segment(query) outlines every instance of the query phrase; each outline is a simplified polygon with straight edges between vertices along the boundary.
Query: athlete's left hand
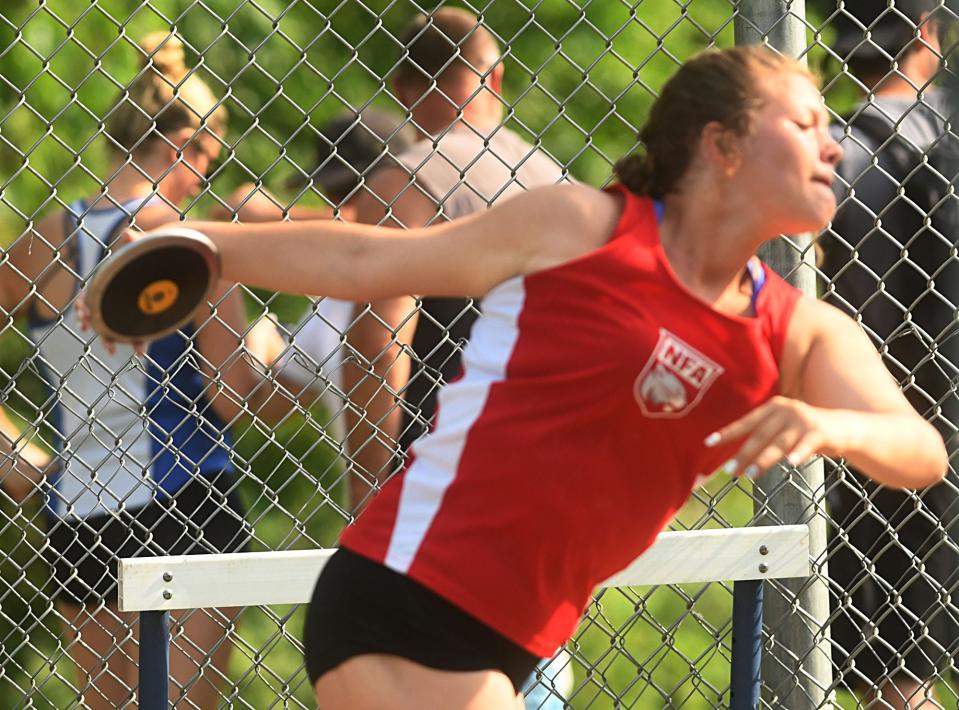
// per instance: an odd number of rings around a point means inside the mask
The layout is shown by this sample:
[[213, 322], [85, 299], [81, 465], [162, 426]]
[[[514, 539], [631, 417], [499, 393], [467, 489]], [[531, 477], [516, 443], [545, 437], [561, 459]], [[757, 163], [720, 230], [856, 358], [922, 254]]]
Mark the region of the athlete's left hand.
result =
[[742, 475], [753, 479], [783, 459], [793, 466], [798, 466], [815, 454], [835, 455], [833, 444], [837, 431], [843, 425], [836, 417], [836, 412], [810, 405], [798, 400], [780, 396], [776, 396], [707, 438], [705, 442], [707, 446], [715, 446], [721, 443], [745, 439], [739, 449], [725, 465], [727, 473]]

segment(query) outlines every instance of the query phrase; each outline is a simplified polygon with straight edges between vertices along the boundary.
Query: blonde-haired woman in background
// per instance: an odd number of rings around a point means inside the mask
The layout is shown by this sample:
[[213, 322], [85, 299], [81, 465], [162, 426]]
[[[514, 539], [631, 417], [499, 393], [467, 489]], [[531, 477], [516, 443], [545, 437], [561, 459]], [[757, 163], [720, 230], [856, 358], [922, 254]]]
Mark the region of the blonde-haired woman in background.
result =
[[[25, 232], [8, 252], [9, 260], [0, 266], [0, 291], [5, 311], [26, 312], [37, 361], [51, 389], [42, 415], [55, 431], [56, 469], [43, 486], [50, 531], [47, 552], [52, 571], [51, 594], [74, 637], [67, 646], [82, 675], [80, 686], [86, 708], [120, 708], [135, 697], [137, 652], [132, 616], [118, 612], [116, 578], [118, 557], [234, 551], [245, 549], [251, 533], [236, 493], [228, 427], [242, 411], [244, 401], [256, 408], [267, 383], [237, 355], [246, 323], [240, 292], [223, 282], [215, 295], [216, 315], [202, 314], [191, 326], [151, 344], [144, 358], [138, 359], [130, 347], [107, 347], [91, 333], [82, 333], [74, 302], [81, 286], [129, 224], [146, 230], [181, 218], [176, 207], [200, 191], [206, 171], [219, 152], [227, 116], [219, 98], [185, 65], [184, 46], [177, 37], [163, 33], [146, 36], [141, 46], [144, 65], [106, 119], [106, 136], [116, 157], [100, 192], [43, 219], [33, 232]], [[199, 610], [177, 619], [171, 653], [172, 698], [187, 697], [190, 707], [210, 708], [216, 705], [218, 680], [224, 677], [230, 644], [223, 642], [232, 619], [228, 613]], [[40, 489], [42, 481], [25, 482], [23, 473], [40, 469], [23, 465], [3, 482], [9, 494], [20, 499]], [[9, 453], [20, 432], [8, 431], [0, 439], [0, 455]]]

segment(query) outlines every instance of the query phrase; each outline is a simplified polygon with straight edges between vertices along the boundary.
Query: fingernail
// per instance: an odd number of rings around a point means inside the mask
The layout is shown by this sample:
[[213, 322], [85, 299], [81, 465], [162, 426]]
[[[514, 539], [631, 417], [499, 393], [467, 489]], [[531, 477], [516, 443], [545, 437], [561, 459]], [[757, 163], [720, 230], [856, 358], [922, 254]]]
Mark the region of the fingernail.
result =
[[721, 437], [720, 432], [715, 432], [708, 435], [704, 441], [705, 446], [710, 447], [715, 446], [720, 441]]
[[790, 454], [787, 458], [788, 463], [794, 467], [798, 467], [802, 463], [802, 459], [796, 454]]
[[758, 476], [760, 471], [758, 465], [752, 464], [745, 469], [743, 475], [747, 478], [751, 480], [755, 480]]
[[730, 459], [725, 463], [723, 467], [728, 474], [733, 475], [737, 471], [739, 463], [734, 459]]

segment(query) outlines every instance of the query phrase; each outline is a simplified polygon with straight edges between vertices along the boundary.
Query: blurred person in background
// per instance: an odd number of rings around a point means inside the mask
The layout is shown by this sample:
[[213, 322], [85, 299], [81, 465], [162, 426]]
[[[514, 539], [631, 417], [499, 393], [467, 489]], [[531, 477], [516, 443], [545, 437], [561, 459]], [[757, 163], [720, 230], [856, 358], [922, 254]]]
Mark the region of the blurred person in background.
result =
[[[400, 228], [415, 228], [463, 218], [534, 187], [557, 184], [567, 178], [562, 166], [504, 125], [505, 101], [502, 96], [504, 65], [497, 42], [475, 15], [462, 9], [444, 8], [414, 19], [399, 35], [403, 49], [392, 85], [394, 95], [408, 111], [418, 140], [391, 163], [381, 164], [369, 179], [369, 189], [357, 199], [357, 221]], [[408, 454], [410, 445], [429, 430], [437, 410], [437, 394], [441, 386], [455, 379], [462, 372], [461, 356], [479, 312], [479, 302], [454, 294], [443, 297], [385, 299], [357, 309], [349, 336], [349, 347], [357, 353], [359, 366], [345, 370], [345, 389], [354, 405], [346, 411], [349, 447], [362, 479], [355, 502], [360, 507]], [[570, 690], [570, 660], [563, 652], [553, 662], [540, 664], [545, 679], [533, 687], [527, 700], [530, 708], [562, 708], [562, 700], [548, 690], [550, 685], [564, 695]]]
[[[393, 83], [393, 93], [410, 113], [412, 126], [418, 131], [418, 140], [409, 150], [397, 156], [396, 164], [381, 167], [370, 179], [370, 191], [357, 202], [359, 222], [411, 228], [452, 220], [486, 209], [498, 200], [534, 187], [564, 181], [565, 171], [548, 156], [503, 125], [505, 101], [502, 96], [504, 65], [495, 39], [472, 13], [460, 9], [444, 8], [414, 20], [399, 36], [404, 49]], [[346, 383], [357, 411], [366, 415], [350, 423], [350, 440], [358, 465], [381, 483], [396, 465], [397, 442], [402, 453], [429, 428], [436, 409], [436, 393], [440, 385], [453, 379], [460, 371], [460, 356], [479, 311], [472, 299], [457, 298], [391, 299], [374, 303], [359, 313], [350, 340], [363, 361], [371, 364], [373, 377], [353, 372], [360, 380]], [[413, 350], [413, 365], [402, 356], [404, 343]], [[402, 393], [404, 406], [398, 407], [393, 393]]]
[[[867, 96], [847, 118], [847, 128], [834, 124], [833, 133], [845, 151], [834, 184], [839, 208], [830, 229], [822, 236], [823, 270], [831, 285], [824, 298], [862, 320], [863, 327], [883, 346], [883, 359], [915, 409], [934, 424], [954, 452], [959, 413], [955, 384], [959, 363], [954, 313], [959, 297], [959, 272], [953, 253], [957, 230], [955, 197], [949, 194], [950, 176], [956, 176], [957, 144], [945, 125], [953, 104], [945, 91], [933, 85], [942, 64], [945, 25], [950, 15], [939, 0], [896, 0], [893, 7], [876, 0], [846, 0], [833, 21], [838, 34], [834, 49]], [[955, 477], [918, 494], [884, 488], [851, 467], [832, 472], [828, 496], [833, 526], [829, 555], [834, 620], [831, 627], [834, 657], [846, 685], [892, 709], [939, 707], [933, 685], [956, 651], [959, 631], [949, 600], [959, 577], [959, 555], [952, 539], [959, 507]]]
[[[177, 206], [200, 191], [206, 171], [218, 154], [227, 116], [219, 98], [186, 66], [184, 46], [176, 36], [160, 33], [146, 36], [141, 47], [143, 69], [118, 100], [105, 121], [105, 133], [115, 159], [100, 192], [47, 216], [10, 246], [0, 270], [3, 311], [25, 313], [37, 363], [51, 393], [40, 414], [55, 432], [53, 473], [43, 482], [44, 462], [27, 449], [2, 480], [8, 494], [20, 501], [43, 490], [50, 533], [45, 551], [53, 573], [49, 587], [71, 639], [63, 642], [82, 675], [82, 703], [92, 710], [123, 707], [135, 699], [138, 651], [134, 632], [136, 616], [117, 611], [117, 560], [122, 557], [244, 551], [252, 532], [236, 492], [229, 426], [244, 412], [287, 411], [270, 384], [239, 356], [246, 319], [239, 290], [222, 281], [215, 292], [216, 313], [201, 313], [189, 327], [153, 342], [141, 360], [129, 346], [107, 346], [91, 333], [83, 334], [75, 303], [81, 287], [129, 224], [144, 230], [181, 219]], [[236, 612], [197, 610], [176, 618], [170, 655], [171, 696], [193, 707], [212, 708], [218, 704], [218, 683], [225, 677], [231, 646], [225, 639]], [[26, 439], [7, 417], [3, 419], [0, 454]]]
[[[320, 402], [326, 413], [322, 424], [337, 441], [344, 442], [346, 437], [344, 389], [344, 370], [354, 366], [355, 359], [348, 344], [355, 316], [353, 303], [333, 298], [315, 299], [298, 324], [277, 326], [270, 314], [257, 320], [245, 339], [248, 350], [264, 364], [271, 367], [271, 373], [306, 406]], [[320, 129], [314, 160], [315, 169], [305, 175], [307, 184], [317, 187], [326, 199], [335, 206], [336, 216], [347, 221], [355, 220], [360, 197], [369, 189], [367, 183], [373, 171], [410, 147], [415, 134], [412, 128], [398, 116], [376, 108], [368, 108], [359, 113], [345, 112], [335, 117]], [[334, 218], [334, 211], [297, 207], [283, 209], [281, 200], [262, 189], [247, 184], [237, 189], [228, 201], [240, 222], [261, 222], [288, 219]], [[371, 484], [357, 474], [349, 476], [350, 509], [356, 509], [369, 494]], [[301, 187], [302, 180], [296, 178], [289, 187]], [[220, 214], [226, 218], [230, 215], [224, 210]]]

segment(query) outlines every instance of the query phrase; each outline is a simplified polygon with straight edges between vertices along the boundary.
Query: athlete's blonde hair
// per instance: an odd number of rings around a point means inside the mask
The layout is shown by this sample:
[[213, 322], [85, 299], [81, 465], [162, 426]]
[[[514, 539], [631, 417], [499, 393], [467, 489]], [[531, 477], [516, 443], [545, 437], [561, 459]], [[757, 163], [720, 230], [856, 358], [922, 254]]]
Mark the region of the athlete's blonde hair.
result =
[[184, 43], [173, 34], [159, 32], [148, 34], [139, 44], [144, 55], [141, 71], [122, 94], [116, 107], [106, 121], [107, 133], [119, 149], [132, 152], [144, 147], [161, 136], [168, 136], [185, 128], [197, 131], [205, 129], [213, 133], [220, 133], [226, 125], [226, 110], [207, 85], [186, 65]]

